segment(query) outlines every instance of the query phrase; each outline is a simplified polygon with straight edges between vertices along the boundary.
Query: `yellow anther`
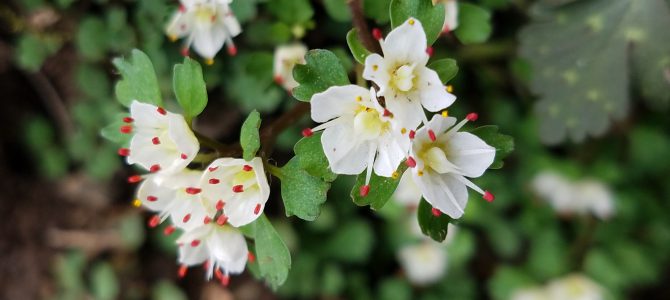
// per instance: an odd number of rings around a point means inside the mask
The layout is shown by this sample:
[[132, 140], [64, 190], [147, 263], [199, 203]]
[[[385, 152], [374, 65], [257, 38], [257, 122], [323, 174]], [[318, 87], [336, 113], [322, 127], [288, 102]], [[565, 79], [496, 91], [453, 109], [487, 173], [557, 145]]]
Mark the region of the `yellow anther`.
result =
[[357, 102], [361, 102], [362, 101], [362, 97], [361, 96], [357, 96], [356, 99]]
[[173, 34], [169, 35], [168, 36], [168, 37], [171, 42], [175, 42], [177, 40], [177, 36], [175, 35], [171, 35]]
[[205, 64], [208, 65], [213, 65], [214, 63], [214, 59], [210, 58], [208, 58], [205, 60]]
[[417, 175], [419, 176], [423, 176], [424, 172], [421, 170], [419, 171], [418, 171]]
[[453, 91], [453, 86], [451, 85], [447, 85], [446, 88], [447, 92], [452, 93]]
[[446, 110], [442, 111], [441, 115], [443, 115], [441, 116], [445, 118], [448, 117], [448, 112], [449, 111]]
[[398, 179], [399, 175], [400, 174], [396, 171], [393, 172], [391, 177], [394, 179]]
[[134, 199], [132, 203], [133, 206], [136, 207], [140, 207], [142, 203], [142, 201], [138, 199]]
[[410, 19], [408, 23], [411, 25], [414, 25], [415, 24], [415, 20], [414, 19]]
[[377, 71], [379, 67], [377, 66], [379, 65], [374, 65], [372, 66], [373, 70], [373, 71]]
[[402, 129], [401, 127], [401, 134], [405, 134], [407, 131], [407, 129], [403, 127]]

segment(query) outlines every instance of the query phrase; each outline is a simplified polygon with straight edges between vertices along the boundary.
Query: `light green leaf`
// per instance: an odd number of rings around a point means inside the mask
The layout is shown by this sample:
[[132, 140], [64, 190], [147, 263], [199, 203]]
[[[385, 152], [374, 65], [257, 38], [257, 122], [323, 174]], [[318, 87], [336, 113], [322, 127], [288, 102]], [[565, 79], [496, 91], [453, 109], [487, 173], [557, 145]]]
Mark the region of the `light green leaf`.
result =
[[320, 215], [320, 207], [327, 199], [327, 194], [330, 184], [317, 177], [312, 176], [306, 171], [300, 167], [299, 157], [295, 156], [285, 166], [281, 168], [281, 193], [285, 208], [286, 215], [290, 216], [294, 215], [302, 219], [309, 221], [313, 221]]
[[324, 0], [323, 3], [325, 7], [326, 11], [331, 18], [337, 21], [342, 22], [349, 22], [351, 19], [351, 13], [349, 8], [347, 4], [348, 0]]
[[455, 60], [446, 58], [431, 62], [428, 67], [436, 71], [442, 83], [446, 83], [452, 79], [457, 75], [459, 69]]
[[284, 283], [288, 275], [291, 264], [291, 257], [288, 249], [266, 216], [263, 214], [254, 222], [255, 226], [255, 243], [256, 257], [261, 275], [270, 286], [275, 289]]
[[301, 101], [309, 102], [313, 94], [321, 92], [332, 86], [340, 86], [350, 84], [347, 74], [338, 57], [330, 51], [321, 49], [310, 50], [305, 56], [306, 65], [296, 65], [293, 71], [294, 79], [301, 84], [293, 90], [293, 96], [297, 99]]
[[321, 132], [319, 132], [310, 137], [303, 138], [295, 144], [294, 151], [299, 160], [300, 168], [304, 169], [308, 173], [313, 176], [321, 178], [327, 182], [331, 182], [337, 178], [337, 175], [332, 172], [327, 159], [325, 155], [321, 141]]
[[368, 17], [373, 19], [380, 25], [387, 24], [389, 21], [389, 9], [391, 0], [363, 0], [363, 6], [364, 14]]
[[233, 63], [233, 73], [228, 80], [224, 81], [225, 89], [228, 94], [228, 98], [233, 100], [244, 112], [250, 112], [255, 109], [261, 112], [273, 112], [281, 102], [285, 94], [284, 90], [273, 82], [272, 68], [273, 60], [273, 55], [269, 52], [259, 51], [257, 52], [243, 53], [238, 56]]
[[53, 54], [60, 48], [62, 41], [58, 38], [47, 36], [41, 36], [30, 34], [24, 34], [19, 38], [17, 47], [14, 52], [17, 63], [23, 69], [34, 72], [39, 70], [46, 59]]
[[432, 210], [433, 207], [424, 199], [421, 199], [419, 206], [417, 210], [417, 214], [418, 222], [422, 232], [426, 235], [430, 237], [434, 240], [438, 242], [442, 242], [446, 238], [448, 231], [448, 224], [454, 220], [446, 214], [441, 214], [438, 216], [433, 215]]
[[100, 60], [105, 56], [107, 41], [105, 23], [98, 18], [92, 17], [85, 17], [78, 26], [78, 30], [76, 36], [76, 44], [79, 51], [84, 58], [90, 60]]
[[358, 36], [357, 28], [354, 28], [349, 31], [346, 37], [349, 48], [354, 59], [361, 64], [364, 64], [366, 58], [370, 53], [362, 44]]
[[[428, 46], [433, 44], [439, 36], [442, 30], [444, 22], [445, 12], [443, 4], [434, 5], [433, 7], [432, 0], [392, 0], [390, 6], [390, 15], [391, 23], [393, 28], [400, 26], [408, 19], [412, 17], [417, 19], [421, 22], [426, 34]], [[417, 47], [421, 47], [423, 45], [416, 45]]]
[[486, 41], [490, 36], [492, 32], [491, 20], [491, 13], [487, 10], [474, 4], [459, 2], [458, 25], [454, 32], [457, 38], [464, 44], [481, 43]]
[[117, 299], [119, 292], [119, 284], [115, 272], [110, 264], [106, 262], [100, 262], [93, 266], [91, 273], [91, 290], [95, 298], [100, 300]]
[[347, 222], [341, 224], [333, 236], [323, 244], [322, 253], [328, 257], [345, 262], [360, 263], [366, 261], [369, 256], [375, 241], [374, 233], [369, 223], [363, 220], [347, 220]]
[[207, 96], [207, 92], [205, 82], [203, 78], [202, 69], [199, 63], [189, 57], [185, 57], [183, 64], [177, 64], [174, 66], [173, 81], [174, 92], [178, 102], [183, 109], [184, 115], [185, 117], [190, 118], [197, 116], [203, 111], [206, 106], [208, 101]]
[[257, 152], [260, 147], [260, 143], [259, 130], [261, 123], [260, 114], [256, 110], [252, 111], [244, 122], [241, 128], [240, 139], [240, 143], [242, 147], [243, 151], [243, 158], [248, 161], [252, 160], [256, 155]]
[[382, 208], [392, 196], [400, 180], [400, 178], [407, 168], [406, 163], [401, 163], [396, 171], [396, 175], [395, 178], [378, 176], [373, 172], [369, 183], [370, 189], [366, 197], [361, 196], [360, 191], [361, 187], [365, 185], [366, 173], [365, 171], [357, 176], [356, 182], [350, 194], [355, 204], [361, 206], [369, 205], [373, 209], [377, 210]]
[[138, 49], [133, 49], [129, 59], [119, 58], [114, 58], [113, 62], [123, 78], [116, 84], [115, 91], [118, 101], [125, 106], [129, 106], [132, 101], [136, 100], [140, 102], [149, 103], [154, 105], [161, 106], [162, 104], [158, 82], [153, 66], [148, 56]]
[[171, 282], [167, 280], [162, 280], [155, 284], [154, 284], [152, 288], [151, 299], [154, 300], [186, 300], [188, 299], [185, 293], [177, 286]]
[[498, 132], [498, 126], [492, 125], [484, 125], [486, 126], [477, 127], [469, 132], [477, 136], [483, 140], [489, 145], [496, 148], [495, 160], [489, 168], [490, 169], [498, 169], [502, 168], [504, 163], [503, 161], [514, 149], [514, 140], [511, 136], [502, 134]]

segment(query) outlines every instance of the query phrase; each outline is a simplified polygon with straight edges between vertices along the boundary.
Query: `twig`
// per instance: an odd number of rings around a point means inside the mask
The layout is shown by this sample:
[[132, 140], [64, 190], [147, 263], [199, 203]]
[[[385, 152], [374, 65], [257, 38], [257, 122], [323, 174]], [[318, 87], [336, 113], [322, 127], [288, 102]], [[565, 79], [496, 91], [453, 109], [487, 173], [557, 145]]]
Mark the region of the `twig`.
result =
[[278, 134], [299, 120], [304, 115], [309, 112], [310, 108], [309, 103], [301, 102], [272, 122], [269, 126], [263, 127], [260, 133], [261, 145], [261, 153], [264, 158], [272, 154], [274, 145]]
[[70, 136], [74, 131], [74, 126], [67, 109], [63, 101], [57, 92], [55, 88], [44, 74], [40, 72], [34, 73], [26, 73], [25, 74], [49, 111], [60, 129], [66, 136]]
[[381, 53], [381, 49], [379, 43], [375, 40], [370, 31], [364, 17], [362, 3], [360, 0], [349, 0], [348, 5], [352, 14], [352, 21], [355, 28], [357, 29], [359, 38], [360, 38], [363, 45], [370, 51], [374, 53]]

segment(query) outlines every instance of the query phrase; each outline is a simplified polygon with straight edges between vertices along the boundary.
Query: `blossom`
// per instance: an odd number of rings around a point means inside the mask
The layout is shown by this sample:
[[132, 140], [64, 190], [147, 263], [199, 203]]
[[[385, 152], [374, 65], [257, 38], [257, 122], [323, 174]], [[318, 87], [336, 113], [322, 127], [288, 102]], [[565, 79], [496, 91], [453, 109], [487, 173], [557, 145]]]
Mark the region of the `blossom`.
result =
[[582, 300], [600, 300], [604, 299], [604, 292], [602, 287], [587, 277], [581, 274], [576, 273], [548, 282], [547, 289], [550, 299], [555, 300], [561, 299]]
[[322, 124], [308, 131], [307, 135], [314, 131], [324, 130], [321, 140], [325, 154], [333, 173], [352, 175], [359, 174], [367, 168], [366, 185], [361, 188], [361, 195], [366, 195], [369, 188], [368, 184], [373, 170], [379, 176], [390, 177], [404, 158], [409, 148], [409, 140], [402, 137], [400, 130], [394, 130], [393, 115], [379, 105], [374, 94], [374, 89], [369, 90], [355, 85], [333, 86], [323, 92], [314, 95], [311, 100], [311, 119]]
[[445, 33], [455, 30], [458, 26], [458, 4], [456, 0], [432, 0], [434, 5], [441, 3], [445, 4], [444, 5], [445, 11], [445, 15], [443, 27], [442, 31]]
[[229, 223], [235, 227], [239, 227], [253, 222], [262, 212], [270, 194], [270, 188], [264, 170], [262, 158], [256, 157], [248, 162], [242, 159], [222, 158], [213, 161], [204, 172], [200, 182], [202, 189], [201, 195], [208, 211], [221, 212], [222, 219], [216, 221], [223, 223]]
[[185, 168], [195, 157], [199, 150], [199, 144], [197, 139], [182, 116], [169, 112], [162, 108], [149, 104], [135, 101], [130, 104], [130, 117], [124, 119], [128, 124], [121, 127], [121, 131], [125, 133], [133, 133], [129, 147], [120, 149], [119, 153], [125, 156], [128, 164], [137, 164], [152, 172], [160, 172], [165, 173], [176, 172]]
[[425, 241], [417, 244], [403, 246], [398, 253], [398, 259], [410, 282], [419, 285], [426, 285], [437, 282], [446, 272], [448, 260], [446, 250], [441, 244], [430, 241]]
[[392, 196], [395, 201], [400, 204], [410, 208], [417, 208], [422, 197], [422, 193], [421, 191], [412, 178], [411, 171], [405, 171], [400, 178], [398, 185]]
[[299, 85], [293, 77], [293, 69], [296, 64], [305, 64], [305, 60], [304, 57], [307, 52], [307, 47], [299, 43], [280, 46], [275, 49], [274, 58], [274, 64], [273, 73], [275, 82], [283, 86], [286, 90], [290, 91]]
[[173, 16], [168, 24], [166, 31], [171, 40], [175, 40], [181, 38], [186, 37], [184, 51], [186, 56], [188, 49], [192, 45], [195, 51], [201, 56], [207, 59], [208, 64], [213, 63], [213, 58], [223, 46], [226, 42], [229, 54], [235, 55], [237, 51], [233, 42], [232, 38], [238, 35], [241, 31], [241, 27], [229, 6], [232, 0], [180, 0], [181, 4], [179, 9]]
[[389, 33], [386, 39], [380, 41], [384, 57], [377, 54], [371, 54], [366, 58], [363, 78], [373, 81], [379, 88], [378, 96], [384, 97], [387, 109], [395, 116], [403, 127], [414, 129], [419, 126], [422, 122], [427, 123], [423, 108], [433, 112], [441, 110], [449, 106], [455, 101], [456, 97], [448, 92], [435, 71], [426, 67], [429, 56], [426, 51], [427, 43], [426, 36], [420, 21], [412, 17]]
[[475, 115], [471, 114], [456, 126], [456, 118], [435, 115], [429, 123], [417, 131], [414, 138], [407, 163], [411, 168], [414, 181], [421, 191], [425, 200], [435, 208], [453, 218], [460, 218], [463, 214], [468, 198], [467, 186], [483, 195], [485, 200], [493, 201], [493, 195], [483, 190], [470, 181], [466, 177], [475, 178], [481, 176], [494, 160], [496, 150], [478, 137], [470, 133], [457, 131], [468, 121], [476, 119]]
[[179, 274], [182, 278], [185, 275], [187, 267], [205, 263], [206, 275], [209, 280], [215, 275], [224, 286], [228, 284], [230, 274], [238, 274], [243, 272], [250, 252], [248, 250], [246, 242], [244, 237], [240, 231], [228, 225], [220, 225], [215, 222], [204, 224], [192, 230], [186, 231], [176, 240], [180, 246], [178, 260], [181, 265]]
[[608, 187], [603, 183], [595, 179], [587, 178], [575, 181], [571, 181], [563, 176], [552, 171], [543, 171], [536, 175], [532, 182], [532, 188], [537, 194], [551, 205], [556, 212], [562, 215], [577, 214], [583, 215], [590, 213], [601, 219], [609, 219], [614, 213], [614, 196]]
[[510, 298], [512, 300], [551, 300], [545, 288], [541, 287], [533, 287], [531, 288], [526, 288], [520, 289], [514, 292]]

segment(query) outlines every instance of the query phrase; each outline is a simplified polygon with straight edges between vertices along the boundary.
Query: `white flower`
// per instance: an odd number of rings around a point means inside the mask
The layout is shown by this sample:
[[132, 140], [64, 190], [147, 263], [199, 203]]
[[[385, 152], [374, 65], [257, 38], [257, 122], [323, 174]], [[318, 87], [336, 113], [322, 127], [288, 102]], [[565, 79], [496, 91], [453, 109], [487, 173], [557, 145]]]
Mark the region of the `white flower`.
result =
[[468, 121], [476, 119], [476, 114], [470, 114], [466, 119], [454, 126], [456, 118], [435, 115], [430, 122], [416, 132], [412, 145], [410, 155], [407, 159], [408, 166], [412, 167], [412, 173], [414, 181], [422, 192], [424, 199], [437, 209], [453, 218], [460, 218], [463, 214], [468, 198], [467, 186], [484, 195], [487, 201], [493, 201], [493, 194], [484, 191], [465, 177], [475, 178], [481, 176], [494, 160], [496, 150], [478, 137], [470, 133], [457, 131]]
[[182, 170], [194, 159], [199, 149], [199, 142], [181, 115], [168, 112], [162, 108], [149, 104], [133, 101], [130, 106], [130, 118], [125, 119], [130, 125], [121, 126], [121, 131], [125, 133], [133, 133], [128, 149], [120, 149], [119, 153], [127, 157], [127, 164], [137, 164], [152, 172], [170, 173]]
[[442, 31], [445, 33], [455, 30], [458, 26], [458, 4], [456, 0], [433, 0], [433, 4], [435, 5], [439, 3], [443, 3], [445, 10], [445, 17]]
[[448, 92], [435, 71], [426, 67], [429, 56], [426, 52], [427, 42], [425, 33], [420, 22], [414, 18], [410, 18], [404, 23], [389, 33], [386, 39], [380, 42], [384, 57], [377, 54], [371, 54], [366, 58], [363, 78], [373, 81], [379, 88], [378, 95], [385, 98], [386, 108], [394, 114], [403, 127], [414, 129], [423, 122], [427, 122], [423, 108], [433, 112], [441, 110], [452, 104], [456, 97]]
[[425, 241], [420, 243], [402, 247], [398, 253], [398, 259], [410, 282], [419, 285], [426, 285], [434, 283], [441, 279], [446, 272], [448, 260], [446, 250], [441, 244], [430, 241]]
[[401, 177], [397, 187], [392, 196], [393, 199], [398, 203], [404, 206], [411, 208], [416, 208], [419, 204], [422, 197], [422, 193], [418, 186], [415, 183], [410, 171], [405, 171]]
[[608, 187], [601, 182], [594, 179], [584, 179], [577, 181], [571, 181], [563, 176], [551, 171], [544, 171], [536, 175], [532, 182], [532, 187], [540, 197], [546, 200], [554, 209], [559, 214], [564, 215], [577, 214], [582, 215], [590, 213], [601, 219], [609, 219], [614, 213], [614, 196]]
[[229, 223], [235, 227], [239, 227], [253, 222], [262, 212], [270, 194], [270, 189], [261, 158], [257, 157], [248, 162], [242, 159], [226, 158], [220, 158], [211, 163], [205, 171], [199, 185], [203, 188], [201, 195], [208, 210], [214, 212], [222, 211], [222, 215], [225, 220], [216, 220], [220, 223]]
[[324, 130], [321, 140], [326, 157], [333, 172], [337, 174], [355, 175], [362, 173], [367, 167], [366, 185], [361, 188], [361, 195], [366, 195], [369, 190], [369, 182], [373, 169], [378, 176], [391, 177], [394, 172], [407, 153], [409, 146], [409, 140], [402, 137], [400, 130], [394, 130], [393, 115], [379, 105], [376, 100], [373, 89], [369, 90], [355, 85], [329, 87], [326, 91], [314, 95], [311, 100], [311, 116], [313, 120], [322, 124], [306, 132], [307, 137], [313, 131]]
[[610, 218], [614, 213], [614, 206], [613, 195], [607, 186], [601, 182], [593, 179], [586, 179], [576, 183], [575, 190], [575, 201], [582, 203], [586, 203], [588, 206], [588, 210], [597, 217], [604, 220]]
[[526, 288], [515, 291], [510, 298], [512, 300], [551, 300], [546, 290], [542, 287], [533, 287], [531, 288]]
[[179, 273], [181, 278], [185, 275], [187, 267], [205, 263], [207, 278], [210, 279], [213, 275], [217, 277], [224, 286], [228, 284], [230, 274], [238, 274], [243, 272], [249, 255], [248, 249], [244, 236], [236, 229], [227, 225], [220, 225], [214, 222], [203, 224], [195, 229], [184, 232], [177, 240], [179, 247], [179, 255], [178, 259], [181, 266]]
[[[153, 174], [148, 176], [139, 187], [137, 193], [137, 197], [146, 208], [159, 214], [151, 218], [149, 222], [150, 227], [154, 227], [167, 218], [170, 217], [174, 226], [186, 230], [191, 230], [203, 224], [203, 220], [207, 217], [207, 212], [201, 198], [197, 195], [201, 190], [197, 187], [202, 175], [202, 171], [189, 170], [185, 169], [180, 172], [173, 174]], [[166, 233], [171, 233], [171, 229], [166, 229]]]
[[277, 47], [274, 54], [274, 66], [273, 70], [275, 82], [283, 86], [286, 90], [290, 91], [294, 88], [298, 86], [298, 84], [293, 77], [293, 69], [296, 64], [305, 64], [305, 60], [304, 57], [308, 50], [306, 46], [297, 42], [296, 44], [286, 45]]
[[569, 299], [574, 300], [600, 300], [604, 299], [602, 287], [585, 276], [581, 274], [572, 274], [565, 277], [554, 280], [548, 284], [547, 289], [550, 299], [555, 300]]
[[166, 29], [168, 36], [173, 40], [179, 38], [186, 37], [185, 48], [185, 52], [192, 45], [195, 51], [201, 56], [207, 59], [208, 64], [213, 63], [213, 58], [227, 41], [229, 54], [235, 55], [237, 51], [231, 38], [238, 35], [241, 31], [240, 25], [229, 6], [232, 0], [181, 0], [181, 6], [171, 19]]

